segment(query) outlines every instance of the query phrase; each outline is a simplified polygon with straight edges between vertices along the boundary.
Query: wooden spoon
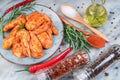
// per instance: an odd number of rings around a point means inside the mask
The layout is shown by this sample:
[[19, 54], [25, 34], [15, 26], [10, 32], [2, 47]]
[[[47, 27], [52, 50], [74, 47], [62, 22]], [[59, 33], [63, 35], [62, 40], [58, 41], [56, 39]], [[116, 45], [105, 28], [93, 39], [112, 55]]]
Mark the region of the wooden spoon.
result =
[[88, 43], [92, 46], [96, 48], [100, 48], [104, 46], [105, 44], [105, 40], [98, 36], [92, 33], [85, 31], [84, 31], [79, 28], [75, 26], [71, 23], [61, 16], [59, 16], [62, 21], [66, 24], [68, 24], [73, 27], [77, 30], [82, 31], [85, 35], [89, 35], [84, 37], [86, 38], [86, 39]]
[[96, 34], [98, 35], [102, 38], [107, 41], [109, 41], [109, 40], [106, 36], [96, 29], [92, 27], [88, 24], [87, 24], [76, 10], [68, 4], [62, 4], [60, 7], [61, 12], [66, 16], [69, 18], [70, 18], [83, 24], [92, 31]]

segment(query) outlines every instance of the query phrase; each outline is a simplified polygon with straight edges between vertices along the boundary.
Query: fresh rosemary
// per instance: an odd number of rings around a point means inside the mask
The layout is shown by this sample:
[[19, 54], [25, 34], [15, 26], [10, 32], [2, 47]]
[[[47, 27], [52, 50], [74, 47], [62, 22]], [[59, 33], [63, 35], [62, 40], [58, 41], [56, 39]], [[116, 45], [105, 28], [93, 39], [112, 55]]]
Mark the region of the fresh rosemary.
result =
[[0, 19], [0, 33], [3, 33], [2, 29], [4, 25], [14, 19], [19, 15], [22, 13], [27, 13], [25, 12], [34, 10], [33, 6], [37, 3], [31, 2], [33, 3], [29, 3], [27, 4], [14, 9], [9, 13], [7, 14], [3, 14], [3, 15]]
[[88, 52], [89, 51], [88, 47], [88, 43], [87, 42], [84, 38], [84, 35], [81, 31], [77, 30], [71, 26], [66, 24], [65, 23], [64, 29], [64, 33], [65, 41], [69, 43], [75, 50], [79, 49], [80, 50], [84, 50]]

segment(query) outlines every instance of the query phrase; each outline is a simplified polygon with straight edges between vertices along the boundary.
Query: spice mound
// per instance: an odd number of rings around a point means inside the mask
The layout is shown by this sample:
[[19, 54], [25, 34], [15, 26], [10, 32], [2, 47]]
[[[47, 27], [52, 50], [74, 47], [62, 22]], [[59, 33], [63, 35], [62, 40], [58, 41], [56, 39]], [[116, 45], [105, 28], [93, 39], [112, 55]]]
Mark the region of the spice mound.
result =
[[3, 27], [3, 31], [5, 32], [10, 31], [9, 33], [4, 39], [2, 43], [2, 47], [3, 49], [7, 49], [11, 48], [12, 50], [13, 55], [14, 55], [20, 58], [25, 57], [29, 57], [40, 58], [44, 53], [43, 48], [46, 49], [50, 48], [52, 45], [52, 34], [57, 35], [58, 33], [57, 29], [56, 28], [53, 24], [51, 20], [48, 15], [47, 15], [43, 13], [39, 13], [38, 11], [35, 11], [27, 15], [23, 14], [19, 15], [18, 17], [11, 21], [4, 25], [6, 26]]

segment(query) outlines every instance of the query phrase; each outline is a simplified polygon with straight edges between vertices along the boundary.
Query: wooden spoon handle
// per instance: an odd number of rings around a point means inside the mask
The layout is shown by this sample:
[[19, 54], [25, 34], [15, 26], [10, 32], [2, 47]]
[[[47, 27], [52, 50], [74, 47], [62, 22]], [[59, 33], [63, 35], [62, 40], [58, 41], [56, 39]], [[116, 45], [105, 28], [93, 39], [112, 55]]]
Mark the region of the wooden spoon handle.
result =
[[82, 30], [74, 25], [72, 23], [65, 19], [61, 16], [59, 14], [60, 19], [66, 24], [68, 24], [73, 27], [77, 30], [81, 31], [85, 34], [90, 34], [92, 33]]

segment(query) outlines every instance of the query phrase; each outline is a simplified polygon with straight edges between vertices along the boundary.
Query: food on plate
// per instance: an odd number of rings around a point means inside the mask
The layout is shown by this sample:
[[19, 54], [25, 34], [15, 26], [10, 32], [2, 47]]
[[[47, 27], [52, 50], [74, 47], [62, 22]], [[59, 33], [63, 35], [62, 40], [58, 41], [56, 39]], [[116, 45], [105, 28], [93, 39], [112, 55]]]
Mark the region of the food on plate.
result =
[[38, 58], [42, 56], [43, 54], [43, 49], [41, 43], [37, 37], [33, 32], [30, 32], [30, 38], [31, 36], [30, 43], [30, 49], [32, 54], [30, 54], [34, 57]]
[[58, 33], [58, 32], [55, 26], [54, 26], [52, 23], [51, 28], [53, 32], [53, 34], [57, 35]]
[[28, 31], [24, 29], [22, 29], [21, 32], [20, 39], [21, 45], [23, 49], [24, 52], [22, 53], [26, 56], [31, 57], [30, 46], [29, 44], [30, 40], [30, 35]]
[[50, 39], [52, 40], [52, 31], [50, 27], [47, 31], [47, 33]]
[[20, 43], [20, 42], [15, 41], [12, 47], [12, 53], [16, 56], [20, 58], [24, 57], [25, 55], [22, 53], [24, 52]]
[[46, 31], [50, 28], [50, 23], [43, 22], [45, 23], [41, 23], [43, 24], [39, 26], [40, 27], [36, 29], [33, 31], [37, 34], [39, 34]]
[[37, 28], [44, 22], [44, 18], [43, 18], [42, 14], [38, 13], [40, 12], [34, 11], [36, 12], [33, 12], [27, 16], [26, 28], [29, 30], [33, 30]]
[[51, 47], [52, 45], [52, 34], [57, 35], [58, 33], [57, 29], [56, 29], [51, 20], [49, 16], [43, 13], [37, 12], [39, 11], [35, 11], [27, 15], [23, 14], [22, 14], [15, 19], [9, 22], [4, 26], [3, 31], [5, 32], [9, 30], [10, 31], [9, 33], [4, 39], [2, 43], [2, 48], [5, 49], [11, 48], [12, 49], [12, 53], [16, 56], [20, 58], [25, 57], [29, 57], [40, 58], [43, 54], [44, 53], [43, 48], [47, 49]]
[[38, 35], [37, 35], [44, 49], [45, 48], [50, 48], [52, 44], [52, 40], [47, 33], [48, 32], [44, 32], [42, 33]]

